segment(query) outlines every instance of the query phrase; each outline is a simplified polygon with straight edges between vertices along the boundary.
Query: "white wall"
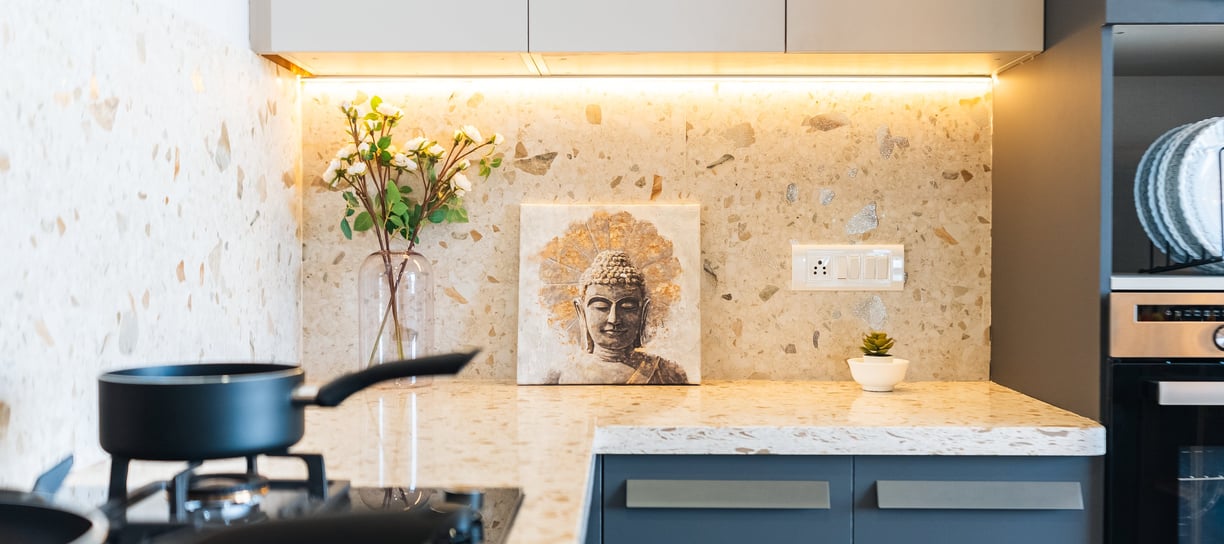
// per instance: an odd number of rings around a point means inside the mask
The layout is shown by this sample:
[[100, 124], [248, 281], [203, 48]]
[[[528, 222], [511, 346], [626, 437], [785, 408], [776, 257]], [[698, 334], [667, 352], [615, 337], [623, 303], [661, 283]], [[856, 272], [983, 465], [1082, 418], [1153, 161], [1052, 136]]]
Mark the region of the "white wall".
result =
[[[29, 487], [36, 475], [66, 453], [77, 453], [79, 465], [104, 460], [97, 438], [97, 374], [111, 368], [208, 359], [296, 361], [300, 353], [300, 154], [299, 87], [296, 78], [233, 42], [235, 35], [215, 33], [152, 0], [101, 0], [64, 5], [33, 0], [6, 0], [0, 4], [0, 257], [0, 487]], [[245, 16], [230, 8], [243, 2], [198, 2], [189, 12], [206, 18], [209, 26], [226, 29]]]

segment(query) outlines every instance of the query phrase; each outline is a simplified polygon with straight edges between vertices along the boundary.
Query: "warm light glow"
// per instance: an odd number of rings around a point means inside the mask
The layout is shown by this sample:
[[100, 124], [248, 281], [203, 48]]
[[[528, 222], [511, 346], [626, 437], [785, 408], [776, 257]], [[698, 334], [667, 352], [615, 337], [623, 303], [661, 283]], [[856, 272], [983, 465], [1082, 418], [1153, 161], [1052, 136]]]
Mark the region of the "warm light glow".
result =
[[819, 89], [835, 91], [886, 93], [961, 92], [975, 94], [989, 92], [994, 81], [991, 77], [898, 77], [892, 76], [856, 77], [797, 76], [791, 77], [514, 77], [452, 78], [448, 77], [392, 78], [338, 78], [324, 77], [303, 79], [301, 84], [317, 91], [344, 91], [358, 88], [363, 85], [376, 84], [381, 87], [394, 87], [401, 91], [438, 92], [468, 87], [493, 87], [509, 93], [555, 93], [597, 88], [614, 89], [625, 92], [645, 92], [670, 94], [699, 90], [708, 91], [711, 85], [716, 85], [719, 91], [732, 92], [751, 92], [773, 89], [788, 91]]

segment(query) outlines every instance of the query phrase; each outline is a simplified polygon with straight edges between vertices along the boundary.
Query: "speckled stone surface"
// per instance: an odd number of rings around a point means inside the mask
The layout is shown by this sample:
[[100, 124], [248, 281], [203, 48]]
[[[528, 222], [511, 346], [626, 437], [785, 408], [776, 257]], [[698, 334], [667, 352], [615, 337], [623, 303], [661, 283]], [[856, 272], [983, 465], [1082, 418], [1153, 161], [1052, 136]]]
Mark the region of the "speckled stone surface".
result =
[[[303, 358], [310, 373], [328, 377], [356, 367], [355, 287], [355, 268], [375, 245], [372, 240], [344, 241], [338, 226], [344, 207], [340, 194], [327, 191], [319, 176], [345, 137], [337, 107], [361, 89], [406, 109], [398, 142], [420, 133], [443, 139], [463, 123], [506, 135], [504, 167], [476, 185], [466, 199], [471, 223], [429, 226], [419, 248], [435, 264], [438, 344], [444, 350], [470, 345], [487, 348], [462, 378], [510, 380], [515, 378], [519, 257], [519, 205], [524, 202], [599, 203], [699, 202], [701, 206], [701, 373], [704, 379], [850, 379], [844, 358], [855, 355], [861, 332], [882, 327], [899, 339], [896, 354], [914, 362], [908, 372], [914, 380], [987, 380], [989, 360], [991, 249], [991, 94], [989, 81], [762, 79], [542, 79], [306, 81], [303, 86], [304, 249]], [[884, 243], [905, 245], [908, 278], [903, 292], [799, 292], [789, 290], [790, 240], [823, 243]]]
[[[330, 476], [351, 479], [355, 485], [386, 485], [522, 487], [526, 497], [511, 533], [511, 543], [578, 543], [583, 530], [594, 454], [1025, 455], [1102, 456], [1105, 430], [1094, 422], [989, 382], [904, 382], [892, 393], [865, 393], [854, 382], [719, 381], [688, 387], [526, 386], [465, 380], [436, 380], [432, 386], [413, 389], [376, 388], [359, 393], [335, 409], [308, 408], [306, 435], [294, 450], [323, 452]], [[131, 484], [171, 474], [165, 463], [136, 463]], [[75, 472], [70, 482], [74, 485], [103, 485], [106, 464]], [[277, 461], [260, 464], [275, 476], [301, 474], [299, 465]], [[241, 464], [227, 460], [206, 465], [210, 469], [240, 470]]]
[[300, 347], [300, 148], [299, 87], [294, 76], [152, 0], [105, 0], [64, 4], [22, 0], [0, 1], [0, 175], [0, 407], [0, 487], [29, 488], [36, 475], [70, 452], [81, 462], [103, 459], [97, 436], [97, 373], [117, 367], [207, 359], [297, 361]]

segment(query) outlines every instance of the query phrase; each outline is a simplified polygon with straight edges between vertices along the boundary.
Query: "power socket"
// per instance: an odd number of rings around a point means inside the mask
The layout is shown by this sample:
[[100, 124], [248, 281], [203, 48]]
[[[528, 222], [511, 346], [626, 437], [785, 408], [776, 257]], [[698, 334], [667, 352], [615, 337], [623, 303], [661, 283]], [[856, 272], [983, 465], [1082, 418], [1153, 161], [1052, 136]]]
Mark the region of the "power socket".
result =
[[904, 283], [904, 249], [902, 245], [841, 245], [803, 244], [792, 242], [792, 290], [902, 290]]
[[832, 265], [832, 256], [809, 256], [809, 263], [812, 263], [811, 272], [812, 279], [816, 281], [829, 280], [833, 278], [831, 269]]

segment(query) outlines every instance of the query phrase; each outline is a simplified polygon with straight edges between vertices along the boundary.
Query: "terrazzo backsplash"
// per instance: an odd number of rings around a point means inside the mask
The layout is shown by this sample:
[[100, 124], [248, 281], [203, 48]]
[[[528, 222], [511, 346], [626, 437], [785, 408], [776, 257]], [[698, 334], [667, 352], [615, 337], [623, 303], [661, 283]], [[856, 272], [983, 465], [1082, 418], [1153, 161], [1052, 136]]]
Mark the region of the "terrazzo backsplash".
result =
[[295, 76], [181, 16], [164, 4], [147, 0], [104, 0], [63, 4], [23, 0], [0, 2], [0, 184], [0, 255], [0, 413], [0, 487], [29, 488], [34, 476], [68, 453], [76, 453], [79, 466], [104, 459], [97, 440], [97, 374], [108, 369], [157, 363], [224, 359], [298, 361], [300, 346], [300, 139], [299, 86]]
[[[345, 138], [339, 104], [361, 91], [405, 108], [396, 143], [421, 135], [444, 140], [460, 125], [476, 125], [484, 134], [503, 133], [505, 166], [476, 184], [466, 199], [470, 223], [429, 225], [417, 248], [434, 263], [438, 345], [442, 351], [475, 345], [485, 350], [461, 375], [468, 379], [515, 379], [518, 316], [519, 206], [523, 203], [700, 203], [702, 379], [850, 379], [844, 360], [857, 355], [861, 332], [882, 328], [898, 339], [894, 354], [911, 360], [910, 380], [986, 380], [989, 363], [991, 248], [991, 94], [988, 80], [672, 79], [306, 80], [302, 89], [303, 223], [303, 364], [315, 379], [356, 369], [355, 269], [376, 245], [372, 239], [345, 240], [338, 225], [345, 207], [340, 194], [329, 191], [320, 176]], [[907, 279], [903, 291], [791, 291], [790, 286], [790, 241], [816, 243], [905, 245]]]

